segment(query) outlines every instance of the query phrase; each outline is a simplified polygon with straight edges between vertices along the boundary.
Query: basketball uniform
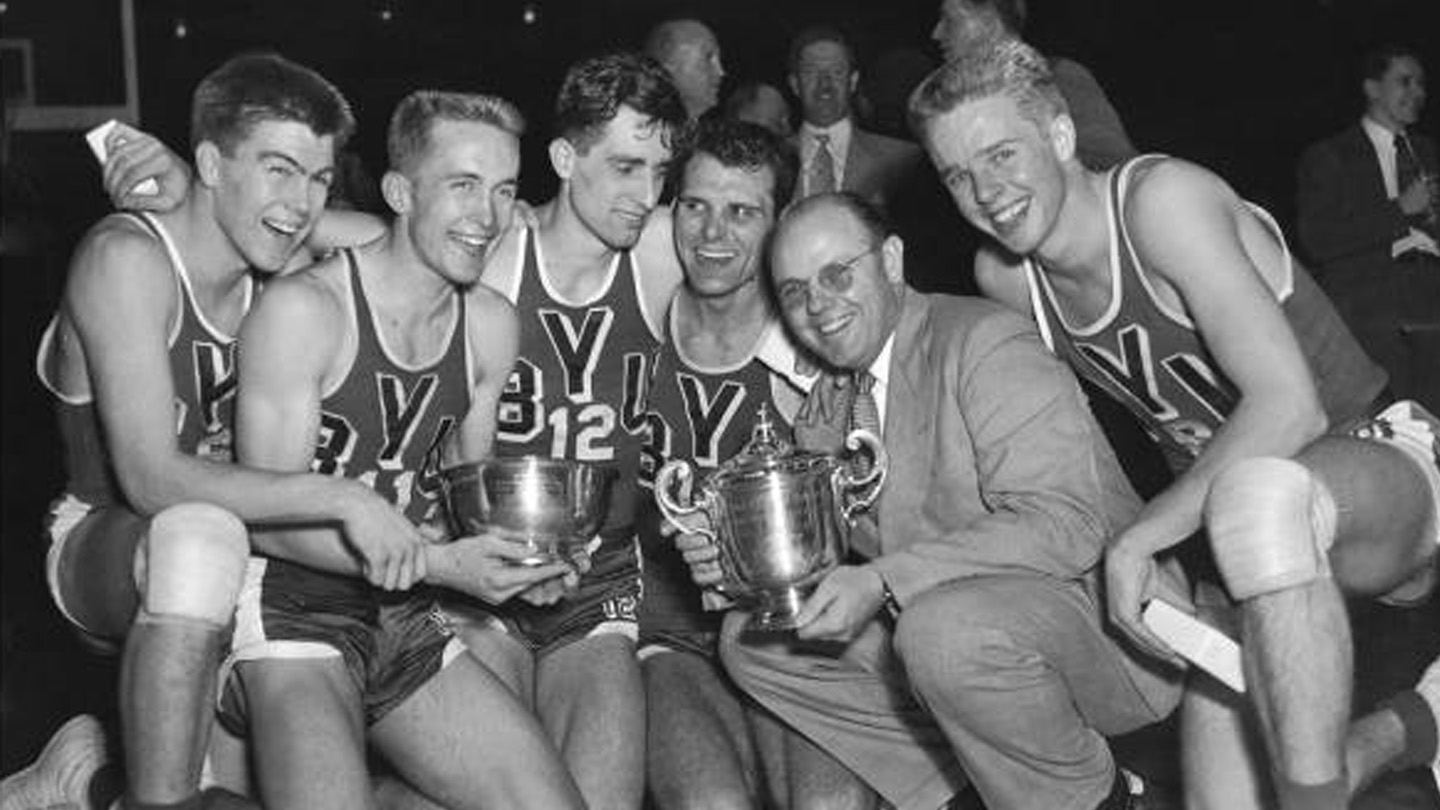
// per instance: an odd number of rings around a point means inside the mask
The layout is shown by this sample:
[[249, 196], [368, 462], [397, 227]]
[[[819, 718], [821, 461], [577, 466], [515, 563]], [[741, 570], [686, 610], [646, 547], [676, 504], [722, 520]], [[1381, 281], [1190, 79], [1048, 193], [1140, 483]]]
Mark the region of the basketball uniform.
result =
[[[319, 432], [311, 466], [312, 472], [360, 480], [392, 502], [416, 525], [442, 520], [438, 474], [442, 443], [467, 415], [472, 387], [464, 297], [455, 292], [449, 338], [437, 359], [416, 364], [401, 363], [388, 349], [367, 299], [354, 252], [345, 251], [351, 328], [357, 339], [356, 354], [346, 376], [322, 397]], [[358, 578], [324, 572], [282, 559], [253, 556], [239, 600], [233, 659], [342, 657], [363, 699], [366, 723], [374, 723], [416, 691], [459, 652], [429, 589], [419, 585], [407, 592], [383, 591]]]
[[524, 232], [518, 270], [499, 290], [516, 305], [521, 325], [519, 355], [504, 388], [499, 411], [496, 453], [501, 456], [533, 455], [613, 466], [617, 474], [591, 569], [581, 580], [579, 591], [553, 606], [539, 607], [515, 600], [488, 610], [536, 652], [601, 632], [618, 632], [635, 639], [640, 585], [639, 561], [635, 536], [637, 474], [646, 417], [645, 394], [659, 341], [644, 312], [641, 273], [631, 252], [618, 253], [601, 288], [587, 301], [567, 301], [552, 287], [535, 230]]
[[[1149, 284], [1129, 236], [1123, 214], [1131, 175], [1137, 167], [1164, 156], [1142, 155], [1111, 171], [1107, 199], [1113, 291], [1107, 313], [1090, 325], [1070, 325], [1059, 309], [1047, 276], [1030, 260], [1026, 265], [1033, 312], [1043, 338], [1070, 366], [1126, 406], [1160, 445], [1177, 473], [1187, 469], [1238, 403], [1239, 391], [1214, 359], [1188, 315], [1160, 301]], [[1390, 402], [1385, 372], [1367, 356], [1308, 273], [1291, 261], [1279, 227], [1262, 208], [1250, 206], [1285, 251], [1285, 276], [1275, 294], [1308, 363], [1333, 433], [1387, 442], [1420, 464], [1432, 497], [1432, 511], [1440, 515], [1440, 420], [1413, 401]], [[1431, 531], [1440, 543], [1440, 519], [1432, 519]]]
[[[146, 521], [131, 508], [119, 486], [107, 448], [93, 392], [76, 393], [64, 391], [59, 381], [58, 320], [52, 320], [42, 337], [37, 357], [37, 372], [42, 384], [54, 395], [67, 479], [65, 493], [51, 505], [45, 526], [52, 542], [47, 557], [47, 579], [56, 605], [67, 620], [104, 647], [93, 628], [85, 628], [63, 603], [60, 586], [60, 566], [65, 544], [74, 536], [106, 526], [121, 528], [125, 537], [112, 541], [128, 548], [116, 550], [115, 559], [132, 560]], [[176, 245], [160, 221], [149, 214], [116, 214], [140, 224], [163, 246], [174, 275], [179, 306], [167, 342], [174, 395], [174, 421], [177, 446], [183, 453], [227, 463], [233, 459], [232, 422], [236, 388], [235, 365], [236, 336], [222, 331], [209, 322], [196, 300], [189, 274]], [[126, 627], [139, 603], [131, 578], [122, 576], [133, 602], [123, 621]], [[253, 284], [247, 277], [243, 308], [248, 312]]]

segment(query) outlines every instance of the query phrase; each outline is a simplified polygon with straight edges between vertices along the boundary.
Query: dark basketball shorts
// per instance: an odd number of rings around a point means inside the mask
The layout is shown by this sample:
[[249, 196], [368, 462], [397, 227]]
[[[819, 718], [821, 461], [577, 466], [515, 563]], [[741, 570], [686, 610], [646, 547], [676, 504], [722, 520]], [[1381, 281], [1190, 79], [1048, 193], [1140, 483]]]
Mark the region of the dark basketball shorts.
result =
[[638, 635], [638, 611], [642, 590], [638, 548], [633, 533], [627, 531], [623, 535], [605, 536], [591, 557], [592, 567], [581, 579], [578, 591], [552, 606], [533, 606], [515, 597], [498, 607], [458, 596], [446, 597], [445, 612], [452, 621], [497, 629], [518, 640], [537, 658], [583, 638], [614, 633], [635, 641]]
[[47, 583], [55, 606], [85, 644], [94, 651], [109, 654], [117, 653], [140, 605], [140, 597], [134, 576], [135, 556], [148, 528], [149, 521], [121, 504], [94, 506], [68, 494], [53, 502], [45, 523], [50, 542], [46, 560]]
[[223, 672], [221, 718], [232, 731], [243, 728], [243, 693], [232, 666], [255, 660], [341, 658], [363, 702], [365, 722], [372, 726], [413, 694], [465, 650], [453, 636], [432, 592], [423, 587], [402, 593], [383, 592], [355, 579], [320, 572], [280, 560], [252, 556], [238, 603], [232, 652]]
[[692, 581], [688, 564], [666, 537], [662, 542], [652, 542], [649, 548], [644, 547], [643, 568], [644, 595], [639, 612], [638, 656], [642, 659], [667, 650], [692, 652], [719, 664], [716, 646], [724, 610], [714, 609], [707, 598], [724, 599], [717, 594], [705, 592]]

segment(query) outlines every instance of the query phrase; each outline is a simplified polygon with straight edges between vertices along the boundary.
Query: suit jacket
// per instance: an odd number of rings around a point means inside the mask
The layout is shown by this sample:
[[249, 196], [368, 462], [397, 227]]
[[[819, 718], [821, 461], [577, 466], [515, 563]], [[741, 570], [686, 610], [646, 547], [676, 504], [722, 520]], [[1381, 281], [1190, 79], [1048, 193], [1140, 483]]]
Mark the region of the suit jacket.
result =
[[[1336, 299], [1362, 298], [1383, 278], [1391, 263], [1391, 245], [1408, 232], [1410, 225], [1396, 203], [1387, 196], [1376, 150], [1358, 121], [1342, 131], [1307, 148], [1298, 165], [1298, 233], [1302, 247], [1317, 266], [1316, 276]], [[1432, 173], [1436, 171], [1436, 147], [1432, 140], [1412, 130], [1408, 135], [1422, 166]]]
[[[891, 354], [883, 440], [889, 455], [889, 473], [877, 505], [881, 555], [873, 561], [902, 605], [929, 588], [961, 577], [1005, 573], [1082, 580], [1090, 587], [1107, 538], [1130, 523], [1141, 507], [1069, 369], [1045, 348], [1030, 322], [984, 299], [922, 294], [907, 288]], [[797, 442], [812, 449], [836, 453], [847, 425], [848, 391], [825, 379], [816, 383], [795, 421]]]
[[[927, 167], [920, 146], [910, 142], [863, 130], [852, 120], [851, 136], [845, 160], [844, 174], [841, 185], [842, 190], [853, 192], [885, 208], [906, 180], [913, 177], [913, 172]], [[795, 190], [795, 199], [803, 195], [803, 175]], [[798, 150], [802, 147], [798, 133], [792, 140]]]

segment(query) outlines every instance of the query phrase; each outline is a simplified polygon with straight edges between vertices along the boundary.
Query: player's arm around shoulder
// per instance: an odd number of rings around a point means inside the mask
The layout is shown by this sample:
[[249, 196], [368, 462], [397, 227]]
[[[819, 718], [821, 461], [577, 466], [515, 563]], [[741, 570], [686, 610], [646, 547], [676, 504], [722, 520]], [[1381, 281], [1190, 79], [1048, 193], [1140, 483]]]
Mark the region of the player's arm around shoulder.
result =
[[512, 221], [493, 248], [481, 276], [481, 282], [491, 289], [499, 292], [508, 299], [518, 288], [518, 275], [521, 271], [520, 260], [528, 230], [518, 215], [512, 217]]
[[647, 322], [656, 338], [664, 334], [664, 318], [675, 293], [684, 281], [683, 271], [674, 245], [672, 208], [665, 206], [654, 209], [648, 219], [634, 250], [641, 276], [642, 302]]
[[185, 457], [177, 446], [174, 424], [174, 388], [169, 359], [169, 340], [180, 302], [177, 280], [163, 246], [138, 223], [113, 216], [101, 221], [86, 234], [72, 258], [62, 305], [62, 322], [78, 336], [94, 401], [106, 431], [108, 449], [121, 487], [133, 506], [144, 513], [157, 511], [182, 499], [185, 481]]

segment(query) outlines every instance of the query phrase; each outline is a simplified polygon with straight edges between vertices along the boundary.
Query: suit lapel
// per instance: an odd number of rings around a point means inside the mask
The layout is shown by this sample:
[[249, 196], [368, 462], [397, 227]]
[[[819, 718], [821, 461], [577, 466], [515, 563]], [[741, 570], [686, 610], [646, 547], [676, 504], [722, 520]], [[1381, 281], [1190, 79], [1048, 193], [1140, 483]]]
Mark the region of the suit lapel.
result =
[[930, 458], [935, 451], [932, 440], [935, 416], [929, 392], [936, 382], [931, 378], [940, 371], [932, 368], [923, 344], [930, 313], [928, 300], [907, 287], [900, 320], [896, 329], [886, 393], [886, 410], [883, 442], [892, 462], [880, 501], [881, 538], [890, 536], [897, 522], [908, 523], [912, 517], [905, 514], [920, 505], [920, 494], [928, 489], [927, 475], [931, 465], [921, 460]]
[[846, 157], [844, 172], [841, 185], [843, 190], [861, 193], [867, 190], [867, 173], [874, 162], [871, 145], [865, 134], [852, 122], [851, 135]]

